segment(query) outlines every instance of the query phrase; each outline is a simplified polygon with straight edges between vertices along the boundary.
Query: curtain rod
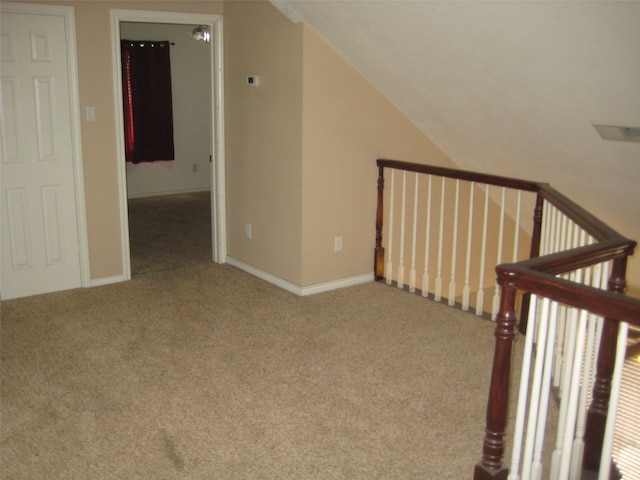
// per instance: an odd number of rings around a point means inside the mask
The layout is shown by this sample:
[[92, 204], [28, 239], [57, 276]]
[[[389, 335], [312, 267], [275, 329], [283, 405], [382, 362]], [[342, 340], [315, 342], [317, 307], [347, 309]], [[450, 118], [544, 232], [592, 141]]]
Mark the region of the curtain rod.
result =
[[137, 40], [121, 39], [121, 42], [127, 42], [131, 44], [135, 44], [156, 43], [162, 43], [167, 42], [169, 46], [175, 46], [175, 42], [161, 41], [155, 40], [157, 41], [147, 40]]

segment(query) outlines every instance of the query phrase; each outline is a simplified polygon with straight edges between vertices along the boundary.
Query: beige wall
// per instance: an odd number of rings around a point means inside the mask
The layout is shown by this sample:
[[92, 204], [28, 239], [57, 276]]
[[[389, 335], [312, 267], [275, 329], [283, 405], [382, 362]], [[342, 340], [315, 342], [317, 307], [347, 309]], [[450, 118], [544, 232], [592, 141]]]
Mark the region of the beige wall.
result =
[[[448, 160], [396, 109], [305, 26], [291, 23], [267, 1], [224, 2], [225, 54], [225, 85], [228, 255], [300, 286], [370, 272], [374, 225], [376, 157], [386, 156], [448, 164]], [[44, 3], [74, 6], [76, 21], [80, 106], [95, 105], [97, 120], [81, 126], [91, 278], [95, 280], [122, 275], [118, 184], [115, 143], [115, 105], [113, 100], [110, 9], [121, 9], [216, 14], [223, 12], [223, 2], [197, 1], [137, 1], [121, 2], [99, 1], [40, 1]], [[333, 235], [344, 236], [344, 251], [340, 254], [333, 253]], [[256, 88], [246, 86], [246, 75], [260, 74], [261, 85]], [[252, 240], [245, 238], [245, 224], [252, 224]]]
[[[306, 286], [371, 272], [375, 229], [376, 158], [383, 157], [455, 167], [452, 161], [308, 27], [290, 23], [265, 1], [246, 2], [226, 1], [225, 5], [227, 166], [229, 247], [230, 255], [300, 286]], [[247, 74], [260, 74], [263, 86], [252, 89], [243, 84]], [[640, 262], [633, 258], [630, 262], [630, 280], [639, 284]], [[343, 236], [343, 252], [333, 252], [333, 237]], [[253, 225], [253, 240], [245, 239], [244, 226], [247, 222]], [[492, 283], [494, 275], [490, 267], [486, 279]]]
[[222, 1], [163, 1], [159, 2], [143, 1], [37, 1], [23, 2], [73, 6], [75, 10], [79, 92], [81, 112], [88, 104], [96, 107], [96, 122], [87, 123], [83, 118], [81, 125], [82, 146], [90, 268], [90, 275], [93, 280], [121, 275], [123, 271], [120, 235], [119, 201], [115, 138], [115, 107], [114, 103], [110, 13], [110, 9], [121, 9], [216, 14], [222, 14]]
[[[229, 256], [297, 285], [301, 283], [301, 249], [302, 135], [302, 26], [292, 24], [267, 1], [225, 2], [225, 111], [227, 199], [227, 232]], [[259, 75], [260, 85], [256, 87], [247, 86], [246, 79], [247, 75]], [[245, 224], [252, 225], [252, 239], [245, 237]]]
[[[225, 82], [228, 250], [230, 256], [301, 287], [372, 272], [372, 257], [375, 238], [376, 158], [383, 156], [450, 166], [454, 165], [415, 126], [308, 27], [292, 23], [266, 1], [240, 2], [225, 2]], [[260, 75], [260, 87], [246, 86], [246, 75]], [[343, 236], [343, 252], [334, 253], [333, 238]], [[252, 224], [252, 239], [245, 237], [245, 224]]]
[[[375, 160], [381, 157], [453, 167], [453, 163], [396, 108], [309, 28], [304, 27], [304, 75], [303, 216], [303, 286], [332, 280], [372, 272], [375, 241], [375, 215], [377, 188], [377, 171]], [[336, 253], [333, 248], [333, 237], [343, 235], [343, 251]]]
[[[122, 275], [118, 184], [115, 145], [115, 108], [113, 96], [110, 18], [110, 9], [121, 9], [219, 14], [224, 10], [228, 255], [301, 286], [372, 272], [376, 175], [375, 158], [386, 157], [453, 167], [453, 163], [377, 91], [307, 27], [291, 23], [266, 1], [48, 1], [31, 2], [75, 7], [79, 79], [80, 107], [95, 105], [97, 121], [81, 124], [91, 278], [95, 280]], [[631, 282], [640, 286], [640, 261], [636, 257], [629, 262]], [[261, 86], [253, 89], [244, 84], [248, 74], [260, 74]], [[343, 252], [333, 253], [333, 236], [344, 236]], [[244, 237], [244, 224], [252, 224], [252, 240]]]

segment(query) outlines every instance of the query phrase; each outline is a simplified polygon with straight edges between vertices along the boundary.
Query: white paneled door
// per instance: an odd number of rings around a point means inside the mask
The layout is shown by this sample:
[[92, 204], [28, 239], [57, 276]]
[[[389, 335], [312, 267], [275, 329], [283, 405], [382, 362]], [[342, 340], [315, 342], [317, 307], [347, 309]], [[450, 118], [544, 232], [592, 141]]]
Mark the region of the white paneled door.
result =
[[2, 106], [1, 129], [2, 152], [1, 171], [1, 236], [2, 268], [1, 289], [2, 299], [7, 299], [79, 287], [82, 283], [76, 189], [73, 131], [73, 122], [69, 64], [67, 55], [68, 31], [64, 23], [70, 20], [63, 15], [24, 13], [8, 13], [3, 9], [1, 21], [1, 96]]

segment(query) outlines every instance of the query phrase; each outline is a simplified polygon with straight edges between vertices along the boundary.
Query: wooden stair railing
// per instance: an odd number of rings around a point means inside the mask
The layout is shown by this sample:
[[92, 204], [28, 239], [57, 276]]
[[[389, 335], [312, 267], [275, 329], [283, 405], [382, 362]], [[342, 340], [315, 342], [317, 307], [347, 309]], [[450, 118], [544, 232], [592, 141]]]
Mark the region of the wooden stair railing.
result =
[[[385, 250], [382, 244], [383, 218], [384, 207], [383, 196], [385, 181], [384, 173], [385, 169], [395, 169], [409, 172], [413, 172], [440, 177], [451, 178], [484, 184], [510, 188], [517, 190], [533, 192], [538, 191], [543, 184], [511, 178], [453, 169], [448, 168], [388, 159], [377, 159], [378, 165], [376, 227], [376, 241], [374, 259], [374, 272], [376, 280], [384, 279], [385, 259]], [[539, 223], [541, 219], [541, 203], [540, 206], [539, 217], [536, 217], [538, 226], [537, 241], [534, 231], [534, 243], [532, 247], [533, 256], [537, 256], [536, 251], [539, 247]]]
[[622, 279], [621, 275], [630, 247], [619, 246], [611, 248], [611, 253], [619, 256], [614, 259], [614, 269], [609, 283], [616, 285], [608, 291], [604, 291], [557, 278], [553, 273], [558, 273], [559, 264], [556, 257], [549, 263], [527, 262], [523, 265], [502, 265], [497, 268], [499, 282], [503, 290], [502, 302], [496, 326], [496, 342], [487, 410], [486, 429], [481, 461], [475, 466], [474, 479], [506, 479], [509, 471], [503, 460], [511, 368], [511, 357], [513, 342], [516, 335], [515, 304], [513, 300], [516, 290], [520, 289], [576, 307], [604, 317], [604, 326], [601, 338], [592, 400], [588, 411], [585, 438], [584, 468], [593, 471], [599, 470], [610, 395], [619, 323], [626, 322], [636, 327], [640, 326], [640, 300], [622, 295], [620, 288]]
[[[487, 422], [482, 458], [475, 468], [474, 475], [475, 480], [507, 478], [508, 469], [503, 462], [506, 415], [510, 377], [512, 343], [515, 336], [515, 304], [513, 300], [516, 290], [538, 295], [604, 317], [604, 324], [598, 352], [596, 372], [591, 402], [588, 410], [585, 436], [584, 469], [592, 471], [599, 471], [613, 374], [619, 323], [625, 322], [636, 327], [640, 326], [640, 300], [624, 296], [626, 264], [628, 258], [634, 251], [636, 243], [621, 236], [577, 205], [549, 187], [543, 187], [539, 194], [560, 208], [594, 236], [599, 243], [509, 265], [501, 265], [496, 268], [499, 283], [504, 293], [496, 328], [496, 345], [487, 411]], [[614, 264], [608, 282], [608, 292], [564, 279], [556, 275], [611, 259]]]
[[[474, 480], [505, 479], [509, 476], [509, 467], [503, 463], [512, 362], [513, 342], [519, 331], [524, 334], [527, 330], [527, 318], [530, 294], [604, 317], [593, 389], [586, 420], [584, 467], [588, 470], [598, 471], [607, 419], [620, 321], [635, 327], [640, 329], [640, 300], [624, 296], [627, 257], [633, 254], [637, 243], [622, 236], [547, 184], [399, 161], [380, 159], [378, 163], [378, 201], [376, 217], [376, 241], [374, 259], [374, 272], [377, 280], [385, 279], [385, 250], [383, 246], [383, 210], [384, 169], [388, 168], [511, 188], [536, 193], [529, 259], [495, 266], [500, 293], [495, 333], [496, 341], [487, 409], [486, 428], [481, 458], [474, 470]], [[541, 236], [546, 209], [557, 211], [565, 219], [590, 238], [590, 242], [558, 244], [541, 248], [544, 240]], [[608, 262], [612, 263], [612, 269], [605, 290], [576, 281], [570, 272]], [[520, 302], [520, 321], [517, 313]], [[524, 294], [518, 303], [518, 294]]]
[[[422, 296], [433, 295], [436, 300], [440, 300], [440, 284], [445, 280], [441, 278], [441, 258], [440, 251], [443, 238], [442, 235], [443, 223], [453, 224], [453, 233], [447, 232], [448, 237], [443, 240], [446, 244], [448, 239], [453, 244], [455, 249], [456, 242], [461, 235], [451, 218], [443, 219], [443, 207], [445, 192], [444, 180], [448, 179], [455, 182], [451, 190], [455, 190], [455, 209], [452, 204], [446, 208], [455, 210], [449, 216], [457, 219], [458, 213], [464, 209], [458, 206], [459, 195], [458, 197], [459, 182], [464, 182], [472, 186], [466, 188], [470, 191], [470, 200], [473, 200], [473, 191], [477, 189], [485, 189], [483, 195], [485, 202], [484, 211], [474, 212], [470, 204], [464, 214], [468, 215], [469, 224], [461, 226], [461, 231], [466, 229], [469, 236], [467, 240], [471, 241], [472, 223], [472, 216], [479, 213], [478, 218], [484, 217], [485, 232], [477, 233], [483, 240], [482, 262], [484, 266], [486, 232], [488, 217], [492, 217], [495, 223], [499, 222], [502, 231], [504, 220], [507, 216], [504, 211], [504, 190], [515, 192], [526, 192], [533, 196], [544, 184], [499, 176], [413, 163], [395, 160], [380, 159], [377, 161], [378, 171], [377, 206], [376, 217], [376, 241], [374, 257], [374, 274], [376, 280], [386, 279], [387, 283], [391, 283], [390, 278], [396, 276], [396, 272], [390, 272], [389, 266], [391, 262], [385, 258], [386, 252], [383, 241], [385, 170], [391, 170], [391, 205], [392, 211], [388, 220], [393, 220], [393, 196], [399, 196], [397, 203], [402, 203], [402, 209], [398, 212], [403, 226], [405, 217], [405, 193], [406, 183], [405, 179], [400, 187], [403, 193], [393, 195], [393, 174], [397, 171], [405, 175], [409, 172], [416, 175], [414, 191], [407, 194], [412, 197], [415, 193], [414, 205], [407, 205], [407, 210], [414, 208], [413, 224], [411, 218], [407, 219], [407, 223], [413, 225], [413, 249], [412, 258], [415, 253], [416, 219], [414, 211], [420, 208], [418, 198], [418, 176], [422, 175], [428, 178], [427, 192], [431, 191], [431, 177], [442, 179], [442, 186], [435, 186], [436, 196], [441, 198], [434, 198], [434, 206], [439, 199], [440, 204], [434, 208], [433, 217], [439, 216], [440, 225], [434, 227], [433, 232], [439, 228], [440, 237], [436, 238], [435, 234], [431, 233], [434, 238], [432, 243], [441, 243], [432, 247], [432, 256], [436, 255], [438, 249], [438, 268], [435, 291], [425, 289], [425, 280], [423, 280]], [[542, 199], [540, 196], [536, 202], [537, 206], [534, 214], [533, 233], [531, 244], [527, 251], [528, 258], [538, 255], [540, 244], [540, 223], [542, 216]], [[488, 213], [489, 193], [489, 187], [498, 187], [497, 193], [502, 192], [502, 212], [497, 212], [501, 207], [493, 204], [494, 214]], [[451, 295], [455, 281], [455, 265], [450, 265], [449, 305], [454, 305], [454, 300]], [[493, 309], [485, 309], [486, 314], [491, 312], [495, 318], [497, 311], [497, 296], [499, 291], [496, 286]], [[476, 313], [480, 316], [483, 305], [478, 290], [478, 299], [476, 303]], [[402, 277], [403, 267], [403, 256], [400, 252], [398, 277]], [[479, 283], [472, 285], [480, 290], [483, 289], [483, 276], [481, 267]], [[518, 225], [519, 217], [514, 220], [516, 224], [516, 234], [513, 242], [518, 243], [518, 234], [521, 229]], [[427, 243], [426, 247], [429, 248], [429, 228], [426, 233], [419, 232]], [[428, 216], [432, 217], [431, 206], [431, 193], [428, 193]], [[425, 275], [429, 276], [427, 264], [429, 256], [425, 250]], [[512, 248], [515, 262], [519, 245], [514, 244]], [[470, 245], [467, 245], [467, 270], [465, 274], [468, 275]], [[399, 248], [402, 253], [403, 242], [410, 243], [401, 235]], [[412, 283], [415, 272], [410, 274], [409, 289], [413, 292]], [[526, 298], [522, 298], [522, 310], [526, 312]], [[464, 300], [461, 301], [463, 310], [470, 308]], [[397, 278], [398, 286], [404, 285], [403, 278]], [[464, 295], [468, 295], [469, 284], [464, 286], [467, 291]], [[502, 253], [502, 249], [498, 248], [498, 258]], [[457, 267], [462, 274], [463, 269], [459, 264]], [[486, 272], [491, 272], [494, 267], [489, 267]], [[431, 270], [431, 279], [434, 270], [432, 265]], [[455, 263], [455, 250], [452, 262]], [[518, 210], [519, 208], [520, 198], [518, 198]], [[460, 242], [466, 240], [461, 238]], [[407, 231], [411, 228], [407, 226]]]

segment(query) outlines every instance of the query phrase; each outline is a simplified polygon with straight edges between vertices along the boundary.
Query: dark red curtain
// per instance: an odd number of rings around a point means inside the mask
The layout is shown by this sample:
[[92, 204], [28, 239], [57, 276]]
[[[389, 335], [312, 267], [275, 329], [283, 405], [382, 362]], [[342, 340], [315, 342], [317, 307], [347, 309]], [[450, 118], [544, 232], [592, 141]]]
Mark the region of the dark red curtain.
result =
[[126, 161], [135, 163], [174, 159], [173, 125], [170, 58], [170, 44], [166, 41], [160, 42], [121, 40], [122, 79]]

